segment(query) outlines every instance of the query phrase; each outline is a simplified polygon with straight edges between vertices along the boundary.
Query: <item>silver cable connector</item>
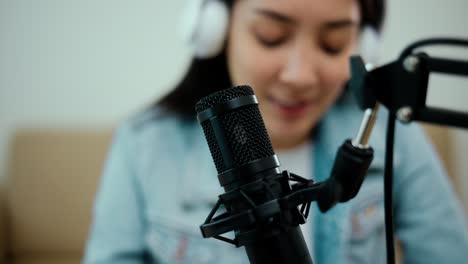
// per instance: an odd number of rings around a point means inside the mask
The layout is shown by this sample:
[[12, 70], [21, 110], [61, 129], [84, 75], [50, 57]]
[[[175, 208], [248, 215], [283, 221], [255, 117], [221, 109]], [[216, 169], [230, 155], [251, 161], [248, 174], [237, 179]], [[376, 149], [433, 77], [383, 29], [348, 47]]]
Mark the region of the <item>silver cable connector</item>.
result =
[[375, 105], [373, 108], [369, 108], [364, 111], [364, 115], [357, 135], [353, 141], [352, 142], [353, 146], [357, 147], [358, 148], [365, 149], [369, 148], [368, 143], [371, 133], [375, 123], [380, 105], [377, 101]]

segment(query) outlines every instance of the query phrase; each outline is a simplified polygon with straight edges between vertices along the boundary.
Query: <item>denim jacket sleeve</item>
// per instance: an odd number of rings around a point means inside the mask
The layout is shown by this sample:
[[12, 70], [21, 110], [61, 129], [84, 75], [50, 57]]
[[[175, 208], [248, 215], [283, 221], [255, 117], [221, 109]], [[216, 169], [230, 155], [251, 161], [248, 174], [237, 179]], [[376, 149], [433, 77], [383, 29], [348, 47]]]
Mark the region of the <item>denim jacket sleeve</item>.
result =
[[394, 179], [395, 219], [396, 235], [401, 241], [404, 254], [403, 263], [465, 263], [468, 258], [468, 234], [461, 207], [442, 165], [431, 145], [427, 143], [427, 140], [419, 127], [412, 125], [408, 126], [400, 126], [396, 131], [397, 147], [400, 151], [400, 162], [396, 162], [395, 175], [400, 175]]
[[94, 217], [85, 253], [84, 263], [89, 264], [113, 263], [118, 264], [131, 264], [144, 263], [145, 254], [144, 247], [144, 224], [142, 215], [142, 199], [136, 179], [135, 171], [132, 167], [132, 158], [134, 158], [131, 147], [128, 143], [128, 137], [131, 130], [131, 126], [123, 125], [115, 132], [112, 146], [105, 165], [95, 203], [94, 212]]

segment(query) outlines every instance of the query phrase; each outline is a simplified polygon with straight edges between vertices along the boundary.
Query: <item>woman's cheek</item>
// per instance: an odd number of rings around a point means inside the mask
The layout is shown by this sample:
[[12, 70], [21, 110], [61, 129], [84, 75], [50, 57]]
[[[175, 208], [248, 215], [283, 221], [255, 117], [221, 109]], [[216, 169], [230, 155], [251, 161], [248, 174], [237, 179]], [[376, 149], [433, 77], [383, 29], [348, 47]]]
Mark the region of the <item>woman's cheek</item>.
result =
[[278, 61], [278, 57], [273, 52], [269, 52], [261, 49], [257, 49], [259, 50], [253, 54], [248, 59], [250, 62], [249, 67], [244, 68], [249, 72], [245, 73], [250, 76], [250, 80], [254, 82], [253, 84], [262, 86], [269, 85], [275, 82], [275, 77], [280, 67]]
[[347, 81], [349, 80], [350, 76], [349, 68], [348, 65], [350, 65], [346, 62], [344, 61], [339, 63], [330, 65], [327, 67], [323, 67], [324, 72], [322, 76], [324, 76], [327, 84], [327, 87], [332, 87], [335, 89], [342, 89]]

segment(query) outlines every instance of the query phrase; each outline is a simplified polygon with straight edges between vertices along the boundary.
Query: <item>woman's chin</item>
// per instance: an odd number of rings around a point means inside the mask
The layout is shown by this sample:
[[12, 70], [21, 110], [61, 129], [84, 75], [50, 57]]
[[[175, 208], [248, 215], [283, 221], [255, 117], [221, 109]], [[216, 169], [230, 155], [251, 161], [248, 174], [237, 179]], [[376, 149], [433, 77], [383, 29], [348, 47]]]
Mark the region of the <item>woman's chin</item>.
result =
[[274, 131], [268, 131], [270, 138], [275, 149], [288, 149], [293, 148], [302, 144], [310, 138], [308, 137], [310, 129], [305, 130], [303, 129], [298, 129], [291, 126], [282, 126], [274, 128]]

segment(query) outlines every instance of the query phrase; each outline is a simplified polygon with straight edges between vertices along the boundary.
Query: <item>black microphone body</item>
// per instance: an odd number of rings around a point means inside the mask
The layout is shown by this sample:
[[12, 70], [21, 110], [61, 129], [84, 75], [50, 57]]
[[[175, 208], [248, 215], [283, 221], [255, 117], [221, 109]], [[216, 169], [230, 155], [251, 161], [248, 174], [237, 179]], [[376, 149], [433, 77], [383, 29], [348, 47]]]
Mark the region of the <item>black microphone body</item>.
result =
[[[258, 107], [258, 102], [250, 86], [241, 86], [220, 91], [201, 99], [196, 105], [196, 110], [218, 172], [218, 181], [226, 192], [220, 196], [220, 200], [224, 205], [226, 212], [214, 218], [213, 222], [218, 219], [218, 224], [212, 224], [218, 230], [211, 235], [202, 229], [203, 236], [221, 239], [217, 234], [222, 230], [226, 232], [234, 230], [236, 239], [231, 242], [237, 246], [245, 246], [246, 252], [251, 263], [286, 263], [309, 264], [313, 263], [299, 225], [305, 222], [305, 218], [297, 207], [286, 208], [280, 204], [279, 199], [292, 192], [291, 186], [279, 168], [280, 164], [278, 159], [274, 152]], [[245, 219], [247, 212], [252, 217], [242, 221], [235, 219]], [[213, 210], [209, 218], [214, 216]]]

